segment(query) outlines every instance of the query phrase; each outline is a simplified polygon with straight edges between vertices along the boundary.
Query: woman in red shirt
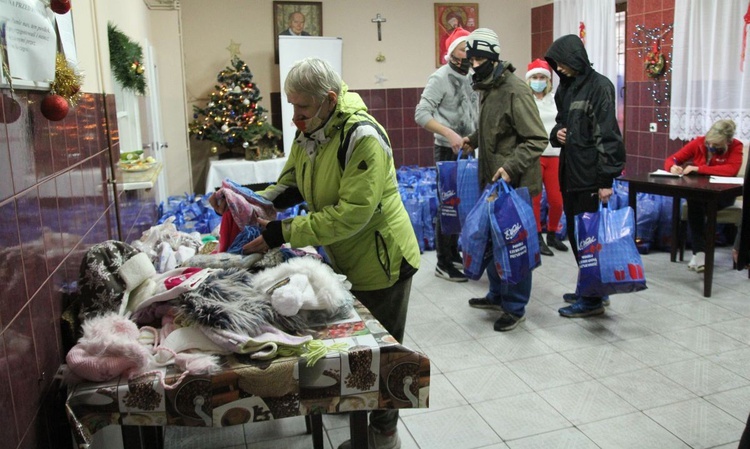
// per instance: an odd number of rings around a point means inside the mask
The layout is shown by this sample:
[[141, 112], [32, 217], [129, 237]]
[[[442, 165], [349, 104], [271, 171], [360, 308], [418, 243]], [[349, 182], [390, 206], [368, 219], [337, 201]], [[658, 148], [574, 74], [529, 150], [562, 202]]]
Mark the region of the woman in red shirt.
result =
[[[735, 177], [742, 164], [742, 142], [734, 138], [736, 126], [732, 120], [719, 120], [713, 124], [705, 136], [695, 138], [665, 160], [664, 169], [672, 173], [686, 175], [693, 174]], [[698, 200], [688, 200], [688, 223], [691, 231], [692, 249], [693, 255], [688, 265], [688, 269], [700, 272], [704, 271], [705, 259], [705, 226], [706, 204]], [[718, 210], [734, 204], [735, 198], [731, 198], [718, 203]]]

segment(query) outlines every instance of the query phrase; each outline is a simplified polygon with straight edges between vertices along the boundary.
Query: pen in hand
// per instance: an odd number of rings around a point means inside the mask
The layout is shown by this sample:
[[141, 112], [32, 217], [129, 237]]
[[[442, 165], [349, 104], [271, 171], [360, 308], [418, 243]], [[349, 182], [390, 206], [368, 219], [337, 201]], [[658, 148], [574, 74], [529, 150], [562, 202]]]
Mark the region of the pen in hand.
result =
[[680, 166], [678, 161], [676, 157], [672, 157], [674, 165], [670, 168], [670, 172], [677, 174], [683, 174], [683, 168]]

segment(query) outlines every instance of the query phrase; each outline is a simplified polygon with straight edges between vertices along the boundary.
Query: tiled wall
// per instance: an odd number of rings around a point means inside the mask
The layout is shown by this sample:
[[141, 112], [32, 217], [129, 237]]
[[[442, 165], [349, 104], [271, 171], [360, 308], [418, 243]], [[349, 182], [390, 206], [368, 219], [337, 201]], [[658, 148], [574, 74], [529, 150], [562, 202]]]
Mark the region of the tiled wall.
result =
[[[378, 122], [385, 127], [391, 141], [394, 152], [394, 160], [396, 167], [404, 165], [435, 166], [433, 154], [434, 140], [433, 134], [425, 130], [414, 121], [414, 111], [419, 101], [423, 88], [395, 88], [393, 89], [375, 89], [353, 90], [361, 96], [368, 108], [368, 112], [373, 115]], [[270, 97], [273, 111], [280, 111], [280, 93], [272, 93]], [[280, 113], [271, 115], [273, 125], [281, 129], [281, 118]]]
[[[531, 9], [531, 39], [532, 45], [531, 60], [538, 58], [543, 58], [547, 50], [553, 41], [554, 14], [554, 4], [551, 3]], [[519, 62], [518, 67], [523, 68], [525, 66]]]
[[[67, 448], [71, 440], [54, 376], [65, 355], [60, 335], [60, 318], [63, 308], [63, 293], [75, 285], [82, 255], [91, 245], [111, 238], [131, 241], [156, 220], [153, 193], [141, 191], [117, 193], [121, 228], [118, 224], [113, 185], [107, 182], [111, 177], [109, 152], [118, 153], [114, 96], [87, 94], [62, 122], [49, 122], [38, 109], [44, 94], [40, 92], [0, 89], [2, 112], [0, 119], [0, 280], [0, 404], [0, 445], [4, 448]], [[108, 123], [112, 137], [112, 149], [107, 136]]]
[[[626, 26], [626, 102], [625, 110], [626, 130], [624, 131], [628, 157], [626, 169], [631, 173], [649, 171], [662, 167], [664, 159], [671, 153], [682, 147], [686, 143], [680, 140], [670, 140], [668, 122], [657, 122], [657, 116], [669, 118], [669, 104], [667, 100], [660, 108], [648, 88], [664, 89], [666, 81], [671, 78], [669, 74], [657, 81], [648, 77], [645, 72], [643, 59], [646, 55], [642, 48], [639, 57], [639, 49], [632, 41], [638, 24], [649, 28], [661, 28], [674, 22], [674, 0], [630, 0], [628, 4]], [[665, 55], [671, 53], [671, 34], [663, 41], [662, 50]], [[657, 123], [657, 133], [649, 132], [649, 123]]]

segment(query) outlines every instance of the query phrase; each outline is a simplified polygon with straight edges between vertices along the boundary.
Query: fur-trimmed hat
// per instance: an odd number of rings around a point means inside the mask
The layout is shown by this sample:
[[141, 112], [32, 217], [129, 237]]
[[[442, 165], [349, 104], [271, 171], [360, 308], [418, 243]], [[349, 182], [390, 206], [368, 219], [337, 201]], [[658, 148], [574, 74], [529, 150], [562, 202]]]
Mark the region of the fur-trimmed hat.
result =
[[494, 61], [499, 61], [500, 51], [500, 46], [497, 34], [493, 31], [487, 28], [478, 28], [471, 33], [467, 39], [467, 57], [484, 58]]
[[536, 59], [528, 64], [526, 73], [525, 78], [527, 80], [532, 76], [536, 74], [542, 74], [551, 80], [552, 74], [551, 69], [549, 65], [545, 60], [541, 59]]
[[443, 56], [444, 62], [448, 62], [453, 52], [460, 43], [467, 41], [467, 38], [470, 34], [470, 32], [460, 27], [456, 27], [446, 39], [445, 43], [447, 49], [447, 53]]

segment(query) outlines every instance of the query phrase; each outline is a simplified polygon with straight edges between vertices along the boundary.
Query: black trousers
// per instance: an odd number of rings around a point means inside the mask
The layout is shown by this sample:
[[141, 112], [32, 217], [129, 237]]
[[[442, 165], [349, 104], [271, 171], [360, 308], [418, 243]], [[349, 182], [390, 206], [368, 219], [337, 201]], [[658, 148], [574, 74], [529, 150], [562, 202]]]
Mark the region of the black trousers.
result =
[[[454, 257], [458, 257], [458, 235], [443, 234], [441, 228], [439, 214], [435, 218], [435, 236], [436, 254], [438, 265], [445, 266], [450, 266]], [[449, 147], [434, 145], [434, 156], [435, 162], [450, 161], [456, 161], [457, 157]]]

